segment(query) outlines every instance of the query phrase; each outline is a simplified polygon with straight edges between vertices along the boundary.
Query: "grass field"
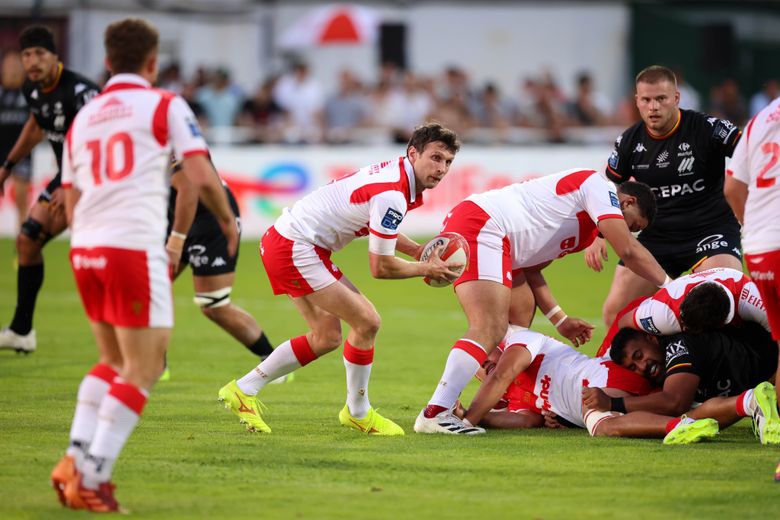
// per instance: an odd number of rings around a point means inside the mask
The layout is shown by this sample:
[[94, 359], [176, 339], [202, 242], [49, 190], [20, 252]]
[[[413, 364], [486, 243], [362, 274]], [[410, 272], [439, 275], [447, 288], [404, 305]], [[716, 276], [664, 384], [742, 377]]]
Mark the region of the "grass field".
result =
[[[175, 284], [176, 324], [169, 355], [173, 380], [156, 386], [141, 422], [122, 455], [115, 472], [118, 500], [138, 518], [407, 518], [466, 517], [535, 519], [578, 518], [684, 519], [689, 518], [776, 518], [780, 507], [780, 486], [771, 479], [780, 451], [759, 445], [746, 420], [723, 432], [714, 443], [666, 448], [657, 440], [591, 439], [584, 430], [496, 432], [472, 439], [414, 435], [412, 421], [432, 393], [452, 342], [464, 331], [465, 321], [450, 289], [430, 289], [419, 280], [374, 282], [368, 272], [366, 244], [360, 241], [335, 256], [335, 261], [375, 304], [383, 318], [370, 390], [372, 403], [408, 431], [402, 438], [370, 438], [339, 426], [337, 415], [344, 403], [344, 371], [340, 355], [333, 354], [301, 370], [292, 384], [268, 386], [261, 395], [268, 408], [272, 435], [250, 435], [215, 401], [218, 388], [255, 366], [255, 358], [200, 314], [194, 305], [188, 272]], [[47, 477], [65, 448], [78, 383], [97, 355], [67, 262], [67, 242], [57, 241], [46, 248], [46, 273], [35, 322], [39, 350], [28, 357], [0, 351], [0, 518], [85, 518], [85, 514], [61, 509]], [[287, 299], [272, 296], [259, 262], [254, 241], [243, 243], [234, 300], [257, 318], [275, 344], [305, 331], [304, 325]], [[587, 272], [579, 254], [557, 262], [546, 271], [548, 280], [566, 312], [597, 322], [612, 274]], [[7, 324], [13, 312], [16, 286], [11, 239], [0, 241], [0, 322]], [[554, 332], [542, 318], [539, 331]], [[472, 384], [465, 393], [467, 401], [476, 389]], [[595, 341], [585, 349], [595, 351]]]

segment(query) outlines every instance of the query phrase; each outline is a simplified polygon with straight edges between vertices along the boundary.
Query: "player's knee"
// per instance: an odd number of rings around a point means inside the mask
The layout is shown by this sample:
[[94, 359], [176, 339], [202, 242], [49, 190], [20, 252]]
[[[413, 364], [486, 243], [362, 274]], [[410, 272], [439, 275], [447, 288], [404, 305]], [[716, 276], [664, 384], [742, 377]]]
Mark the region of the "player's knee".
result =
[[45, 231], [41, 223], [29, 217], [22, 225], [20, 231], [16, 239], [16, 248], [21, 260], [28, 256], [34, 256], [39, 254], [44, 243], [50, 238], [49, 234]]
[[355, 331], [362, 336], [372, 338], [376, 336], [381, 325], [381, 318], [375, 310], [370, 311], [372, 312], [367, 312], [354, 327]]
[[218, 321], [219, 316], [225, 311], [231, 302], [230, 295], [233, 288], [229, 286], [224, 288], [208, 292], [199, 292], [195, 294], [193, 301], [201, 310], [205, 316], [214, 321]]
[[586, 410], [584, 417], [584, 421], [587, 429], [591, 436], [620, 436], [619, 425], [612, 419], [624, 415], [617, 412], [590, 410]]
[[338, 330], [332, 329], [321, 331], [312, 331], [312, 348], [319, 352], [324, 353], [330, 352], [340, 347], [343, 341], [341, 330], [339, 329]]

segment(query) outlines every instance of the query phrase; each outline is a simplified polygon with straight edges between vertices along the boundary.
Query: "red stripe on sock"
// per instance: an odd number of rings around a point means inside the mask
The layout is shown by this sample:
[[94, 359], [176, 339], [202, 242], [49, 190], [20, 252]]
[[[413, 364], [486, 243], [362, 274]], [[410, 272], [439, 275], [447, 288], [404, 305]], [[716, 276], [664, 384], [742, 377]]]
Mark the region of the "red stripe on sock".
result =
[[128, 408], [140, 415], [146, 403], [147, 399], [146, 395], [137, 387], [127, 382], [116, 380], [112, 384], [109, 390], [108, 395], [112, 396], [118, 400]]
[[736, 413], [741, 417], [746, 417], [748, 414], [744, 407], [744, 398], [747, 391], [745, 391], [737, 396], [736, 401]]
[[372, 347], [366, 350], [356, 348], [347, 341], [345, 340], [343, 356], [348, 362], [359, 365], [368, 365], [373, 362], [374, 352], [374, 348]]
[[487, 354], [484, 349], [479, 346], [474, 342], [461, 339], [457, 341], [453, 346], [452, 349], [460, 349], [464, 351], [475, 359], [480, 366], [483, 364], [487, 357]]
[[116, 371], [110, 366], [102, 363], [97, 363], [99, 364], [94, 365], [88, 374], [92, 376], [100, 379], [110, 384], [113, 382], [114, 378], [118, 375]]
[[665, 432], [668, 434], [673, 429], [680, 423], [681, 419], [682, 418], [678, 417], [668, 421], [665, 428]]
[[317, 358], [317, 356], [312, 349], [305, 335], [299, 337], [293, 338], [290, 340], [293, 353], [302, 367], [313, 361]]

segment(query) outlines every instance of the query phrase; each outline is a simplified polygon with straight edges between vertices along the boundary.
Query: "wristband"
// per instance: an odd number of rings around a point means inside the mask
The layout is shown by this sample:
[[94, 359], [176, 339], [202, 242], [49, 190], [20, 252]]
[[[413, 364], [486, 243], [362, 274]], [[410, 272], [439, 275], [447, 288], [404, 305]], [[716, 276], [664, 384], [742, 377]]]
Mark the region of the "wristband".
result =
[[558, 322], [554, 324], [554, 326], [556, 329], [562, 324], [563, 324], [566, 319], [568, 319], [568, 315], [564, 315]]
[[659, 288], [663, 288], [664, 287], [673, 281], [673, 279], [667, 274], [663, 282], [659, 287]]
[[562, 310], [560, 306], [556, 305], [545, 314], [545, 318], [549, 320], [557, 313]]
[[625, 406], [624, 397], [616, 397], [618, 398], [613, 397], [611, 400], [611, 410], [622, 413], [627, 413]]
[[2, 164], [2, 168], [9, 170], [13, 169], [16, 163], [7, 158]]
[[187, 236], [186, 234], [171, 230], [173, 231], [170, 232], [170, 236], [181, 239], [182, 240], [186, 240]]

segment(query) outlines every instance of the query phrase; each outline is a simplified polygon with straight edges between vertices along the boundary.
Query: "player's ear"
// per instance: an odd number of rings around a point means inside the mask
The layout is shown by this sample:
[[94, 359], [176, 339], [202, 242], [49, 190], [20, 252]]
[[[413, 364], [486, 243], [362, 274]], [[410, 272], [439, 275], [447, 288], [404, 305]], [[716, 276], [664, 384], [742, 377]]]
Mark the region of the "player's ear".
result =
[[107, 70], [113, 75], [113, 72], [111, 64], [108, 59], [108, 57], [105, 57], [104, 60], [104, 65]]

